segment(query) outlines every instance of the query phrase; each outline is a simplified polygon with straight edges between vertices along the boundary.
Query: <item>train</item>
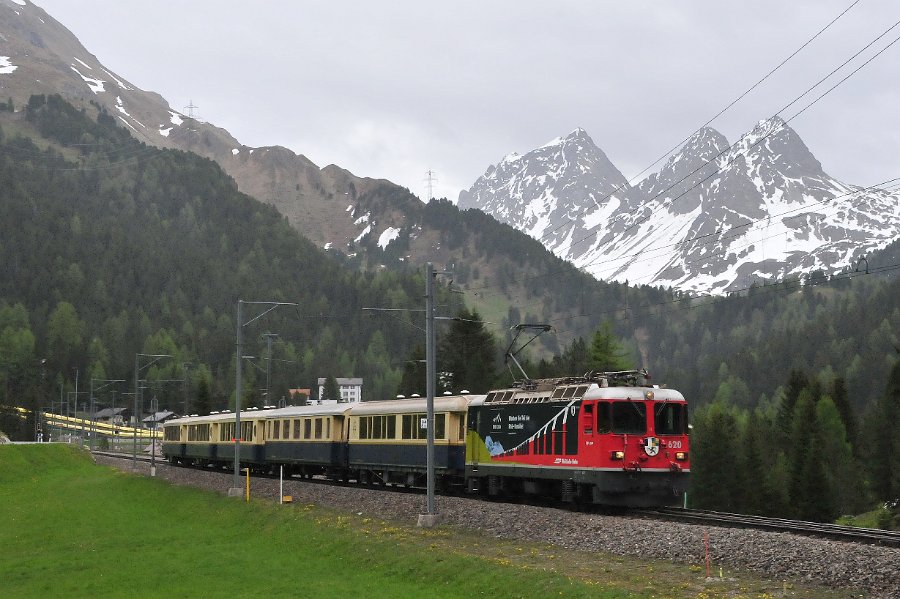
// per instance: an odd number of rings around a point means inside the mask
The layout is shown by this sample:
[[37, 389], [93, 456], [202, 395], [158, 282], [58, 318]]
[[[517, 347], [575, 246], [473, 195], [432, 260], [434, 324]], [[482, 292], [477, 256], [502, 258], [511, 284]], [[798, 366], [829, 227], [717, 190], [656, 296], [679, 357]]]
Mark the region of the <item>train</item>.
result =
[[[591, 372], [582, 376], [524, 381], [483, 395], [463, 394], [434, 397], [434, 465], [436, 490], [502, 497], [531, 497], [564, 503], [640, 507], [680, 505], [688, 485], [690, 473], [688, 404], [681, 392], [652, 384], [646, 370], [616, 372]], [[162, 454], [173, 465], [219, 468], [233, 467], [235, 439], [240, 439], [240, 464], [252, 472], [271, 473], [283, 471], [286, 476], [323, 476], [330, 479], [372, 485], [425, 486], [427, 422], [425, 398], [415, 397], [390, 400], [241, 411], [239, 437], [233, 412], [177, 418], [164, 423]]]

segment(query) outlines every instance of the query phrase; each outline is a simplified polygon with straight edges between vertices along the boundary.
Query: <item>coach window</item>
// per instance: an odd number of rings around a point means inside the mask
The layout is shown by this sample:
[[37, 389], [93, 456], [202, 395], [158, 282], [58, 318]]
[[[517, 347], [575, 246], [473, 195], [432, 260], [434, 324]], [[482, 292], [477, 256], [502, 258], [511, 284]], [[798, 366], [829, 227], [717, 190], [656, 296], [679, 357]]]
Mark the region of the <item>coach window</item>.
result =
[[415, 420], [415, 415], [409, 414], [402, 414], [401, 439], [411, 439], [415, 438], [413, 434], [414, 430], [413, 428], [413, 424]]
[[612, 415], [613, 433], [620, 434], [642, 434], [646, 432], [646, 406], [642, 403], [628, 401], [612, 402]]
[[312, 421], [310, 418], [304, 418], [304, 430], [303, 439], [311, 439]]
[[322, 423], [322, 418], [315, 418], [315, 439], [321, 439], [323, 430]]
[[326, 424], [325, 438], [330, 440], [331, 436], [331, 418], [326, 418], [325, 422]]
[[293, 421], [293, 439], [301, 439], [301, 422], [298, 418]]
[[278, 439], [280, 438], [280, 434], [281, 422], [277, 420], [272, 423], [273, 427], [273, 439]]

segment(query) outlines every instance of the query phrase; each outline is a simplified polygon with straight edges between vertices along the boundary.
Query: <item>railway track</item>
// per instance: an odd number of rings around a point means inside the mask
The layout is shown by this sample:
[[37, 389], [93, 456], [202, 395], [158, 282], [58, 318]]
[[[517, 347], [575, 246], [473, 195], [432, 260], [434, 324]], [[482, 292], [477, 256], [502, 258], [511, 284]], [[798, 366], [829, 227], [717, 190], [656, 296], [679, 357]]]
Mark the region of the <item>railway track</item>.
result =
[[[96, 450], [91, 450], [92, 455], [97, 455], [114, 458], [117, 458], [125, 460], [132, 460], [133, 458], [132, 453], [115, 452]], [[136, 460], [142, 462], [150, 463], [152, 460], [151, 456], [141, 453], [136, 454]], [[156, 460], [157, 464], [161, 465], [168, 464], [163, 457], [157, 456]]]
[[[625, 514], [637, 517], [736, 528], [751, 529], [790, 533], [821, 538], [893, 547], [900, 547], [900, 532], [776, 518], [702, 510], [675, 508], [625, 510]], [[345, 483], [317, 477], [310, 479], [291, 478], [288, 480], [310, 483], [366, 488], [356, 483]], [[402, 493], [423, 493], [423, 488], [388, 485], [375, 485], [368, 487], [384, 491], [390, 491]], [[114, 452], [94, 451], [95, 454], [115, 458], [131, 460], [133, 455]], [[151, 462], [151, 456], [139, 454], [136, 460], [147, 463]], [[156, 458], [159, 465], [169, 465], [164, 459]], [[545, 504], [536, 504], [536, 507], [549, 507]]]
[[673, 508], [665, 509], [641, 510], [637, 513], [681, 522], [702, 523], [719, 526], [785, 532], [838, 540], [879, 545], [890, 547], [900, 547], [900, 532], [794, 520], [703, 510]]

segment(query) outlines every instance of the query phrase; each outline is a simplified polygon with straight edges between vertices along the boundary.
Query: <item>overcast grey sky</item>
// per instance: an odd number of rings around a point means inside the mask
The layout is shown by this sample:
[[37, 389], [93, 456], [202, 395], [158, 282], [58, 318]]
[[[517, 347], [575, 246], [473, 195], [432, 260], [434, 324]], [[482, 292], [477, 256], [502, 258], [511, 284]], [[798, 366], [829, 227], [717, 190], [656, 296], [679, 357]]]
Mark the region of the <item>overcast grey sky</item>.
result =
[[[245, 145], [284, 145], [323, 166], [333, 162], [359, 175], [389, 179], [424, 197], [426, 168], [437, 172], [435, 195], [452, 199], [505, 154], [530, 150], [582, 126], [628, 178], [634, 176], [757, 81], [848, 6], [853, 0], [662, 1], [528, 0], [429, 2], [421, 0], [311, 1], [287, 0], [36, 0], [37, 4], [72, 31], [102, 63], [140, 88], [161, 93], [177, 111], [193, 100], [200, 118], [227, 129]], [[829, 174], [849, 183], [868, 185], [900, 175], [900, 41], [815, 106], [791, 122]], [[900, 19], [900, 3], [888, 0], [861, 0], [846, 15], [757, 90], [712, 124], [733, 142], [759, 120], [768, 117]], [[899, 25], [876, 48], [900, 36]], [[790, 117], [805, 101], [781, 116]]]

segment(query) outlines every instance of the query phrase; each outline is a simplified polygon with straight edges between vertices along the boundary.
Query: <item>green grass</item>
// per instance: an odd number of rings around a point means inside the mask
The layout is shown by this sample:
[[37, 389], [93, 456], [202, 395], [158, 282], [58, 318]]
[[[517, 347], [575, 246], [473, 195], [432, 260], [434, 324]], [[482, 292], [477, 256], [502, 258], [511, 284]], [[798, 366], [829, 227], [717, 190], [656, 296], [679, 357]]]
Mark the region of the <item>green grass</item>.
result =
[[799, 599], [859, 597], [859, 593], [818, 589], [726, 569], [722, 578], [706, 579], [703, 566], [567, 550], [554, 546], [485, 537], [475, 532], [451, 528], [421, 529], [409, 524], [350, 515], [311, 505], [280, 506], [264, 501], [244, 502], [192, 488], [174, 487], [161, 480], [141, 477], [94, 465], [85, 451], [66, 445], [0, 446], [0, 598], [85, 597], [187, 597], [408, 598], [544, 598], [549, 597], [755, 599], [788, 596]]
[[261, 502], [245, 503], [195, 489], [173, 487], [162, 481], [137, 477], [94, 465], [83, 451], [63, 446], [1, 446], [0, 451], [0, 575], [3, 597], [292, 597], [625, 597], [626, 591], [607, 591], [553, 572], [530, 570], [495, 559], [446, 552], [440, 530], [418, 531], [296, 507], [288, 508]]
[[837, 524], [867, 528], [894, 530], [900, 530], [900, 516], [892, 514], [890, 510], [882, 506], [880, 506], [871, 511], [856, 515], [841, 516], [836, 522]]

